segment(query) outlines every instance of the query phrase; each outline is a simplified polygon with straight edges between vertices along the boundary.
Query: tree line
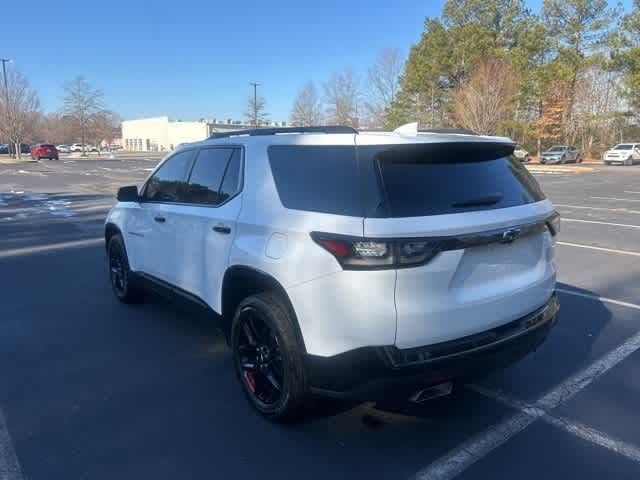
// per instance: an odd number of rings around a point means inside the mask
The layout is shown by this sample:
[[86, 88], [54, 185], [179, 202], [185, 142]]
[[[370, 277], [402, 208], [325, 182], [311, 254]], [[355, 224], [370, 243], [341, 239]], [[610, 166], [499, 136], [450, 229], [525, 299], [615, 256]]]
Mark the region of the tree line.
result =
[[425, 19], [424, 30], [404, 61], [396, 48], [383, 50], [364, 78], [360, 78], [350, 69], [335, 74], [324, 83], [322, 96], [311, 81], [305, 84], [295, 97], [290, 119], [295, 126], [320, 122], [345, 124], [374, 129], [392, 129], [404, 123], [418, 121], [420, 128], [465, 127], [482, 134], [507, 135], [536, 152], [554, 143], [572, 144], [580, 148], [585, 156], [597, 156], [612, 144], [627, 140], [640, 141], [640, 0], [634, 0], [631, 11], [624, 12], [621, 7], [609, 7], [607, 0], [545, 0], [539, 13], [527, 8], [523, 0], [447, 0], [439, 17]]
[[87, 80], [80, 76], [66, 83], [63, 87], [63, 106], [59, 112], [44, 113], [37, 93], [30, 85], [25, 76], [19, 70], [11, 70], [1, 84], [0, 113], [0, 139], [10, 144], [11, 155], [21, 157], [20, 145], [24, 143], [43, 142], [58, 144], [70, 144], [75, 143], [99, 145], [103, 141], [110, 143], [115, 139], [120, 137], [120, 119], [118, 115], [104, 107], [104, 95], [101, 90], [92, 86]]

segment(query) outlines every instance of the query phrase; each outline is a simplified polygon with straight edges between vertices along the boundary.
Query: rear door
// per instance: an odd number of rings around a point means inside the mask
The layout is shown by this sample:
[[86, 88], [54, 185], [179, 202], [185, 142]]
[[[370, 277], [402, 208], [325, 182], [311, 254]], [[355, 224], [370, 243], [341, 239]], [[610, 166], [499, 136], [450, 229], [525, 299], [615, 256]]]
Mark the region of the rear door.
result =
[[172, 207], [172, 215], [174, 219], [172, 261], [170, 267], [169, 282], [202, 299], [210, 305], [215, 305], [215, 293], [219, 291], [223, 275], [227, 265], [229, 253], [236, 229], [236, 222], [240, 211], [242, 199], [240, 195], [242, 180], [242, 148], [232, 146], [202, 147], [197, 154], [187, 183], [186, 194], [183, 204]]
[[511, 154], [512, 145], [496, 143], [451, 142], [443, 143], [364, 145], [358, 147], [359, 160], [364, 168], [371, 166], [376, 171], [382, 194], [378, 207], [364, 222], [365, 237], [397, 239], [410, 250], [425, 243], [436, 252], [427, 262], [408, 265], [397, 270], [396, 293], [397, 325], [396, 346], [406, 348], [437, 343], [477, 333], [519, 318], [543, 305], [551, 295], [555, 284], [555, 266], [553, 261], [552, 238], [544, 222], [553, 210], [531, 175]]

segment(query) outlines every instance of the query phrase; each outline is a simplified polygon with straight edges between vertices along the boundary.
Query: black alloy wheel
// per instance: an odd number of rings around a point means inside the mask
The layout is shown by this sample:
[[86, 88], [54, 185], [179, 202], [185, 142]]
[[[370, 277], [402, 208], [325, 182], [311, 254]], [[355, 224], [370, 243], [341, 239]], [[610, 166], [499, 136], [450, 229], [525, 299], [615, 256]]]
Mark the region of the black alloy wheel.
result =
[[234, 347], [236, 365], [245, 389], [259, 410], [265, 412], [271, 411], [281, 403], [285, 394], [285, 372], [283, 358], [277, 333], [270, 325], [262, 312], [252, 306], [246, 306], [239, 312], [238, 323], [239, 330]]

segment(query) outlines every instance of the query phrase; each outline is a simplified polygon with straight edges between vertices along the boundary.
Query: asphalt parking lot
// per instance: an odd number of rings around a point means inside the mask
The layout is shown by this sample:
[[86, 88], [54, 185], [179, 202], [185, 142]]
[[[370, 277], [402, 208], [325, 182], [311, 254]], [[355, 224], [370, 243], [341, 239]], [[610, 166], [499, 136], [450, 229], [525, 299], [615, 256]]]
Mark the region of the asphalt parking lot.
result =
[[288, 426], [273, 425], [257, 416], [246, 402], [233, 374], [230, 354], [216, 325], [150, 296], [146, 303], [130, 307], [117, 302], [109, 289], [101, 225], [118, 186], [141, 182], [158, 160], [138, 159], [67, 160], [0, 166], [0, 480], [42, 479], [291, 478], [486, 479], [640, 478], [640, 167], [531, 167], [564, 219], [558, 244], [560, 319], [544, 346], [519, 363], [449, 397], [416, 406], [403, 401], [392, 404], [326, 404], [307, 422]]

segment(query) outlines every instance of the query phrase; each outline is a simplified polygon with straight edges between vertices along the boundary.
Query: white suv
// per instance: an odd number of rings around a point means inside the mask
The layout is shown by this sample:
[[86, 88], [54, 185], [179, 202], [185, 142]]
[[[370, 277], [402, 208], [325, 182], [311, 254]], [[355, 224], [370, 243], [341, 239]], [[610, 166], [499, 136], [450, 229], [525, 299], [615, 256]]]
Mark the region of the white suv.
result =
[[615, 164], [633, 165], [640, 160], [640, 144], [636, 143], [626, 143], [624, 144], [619, 144], [604, 153], [603, 158], [604, 163], [608, 165]]
[[141, 187], [123, 187], [107, 219], [105, 233], [112, 286], [117, 297], [124, 302], [138, 301], [143, 290], [149, 287], [193, 302], [212, 312], [222, 321], [233, 355], [237, 375], [250, 402], [265, 416], [279, 420], [301, 413], [311, 393], [371, 400], [390, 393], [419, 401], [450, 390], [451, 382], [475, 376], [515, 361], [538, 346], [555, 322], [558, 306], [555, 295], [556, 269], [554, 247], [560, 219], [529, 172], [512, 155], [515, 143], [503, 137], [431, 133], [409, 136], [392, 133], [359, 134], [348, 126], [264, 129], [218, 134], [203, 142], [184, 145], [162, 161]]

